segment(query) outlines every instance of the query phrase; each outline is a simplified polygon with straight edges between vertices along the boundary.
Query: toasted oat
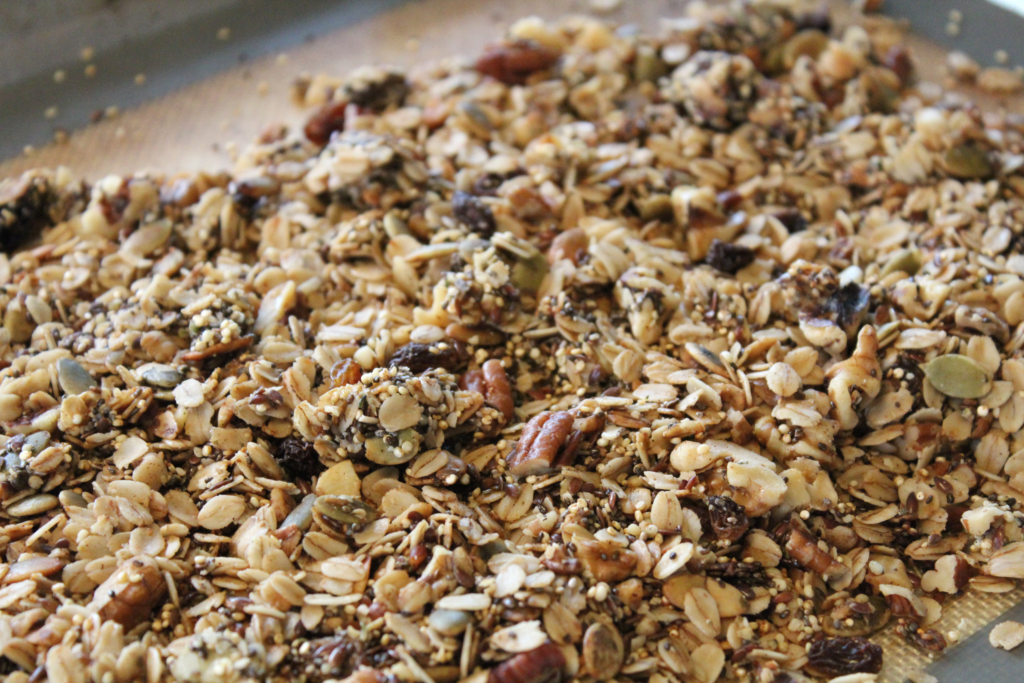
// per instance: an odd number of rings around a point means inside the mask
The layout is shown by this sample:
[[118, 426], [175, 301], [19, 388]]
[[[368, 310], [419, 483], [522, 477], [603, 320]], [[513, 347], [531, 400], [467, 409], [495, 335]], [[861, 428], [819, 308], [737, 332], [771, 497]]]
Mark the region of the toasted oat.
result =
[[989, 642], [993, 647], [1008, 650], [1012, 650], [1024, 642], [1024, 624], [1009, 620], [998, 623], [989, 633]]

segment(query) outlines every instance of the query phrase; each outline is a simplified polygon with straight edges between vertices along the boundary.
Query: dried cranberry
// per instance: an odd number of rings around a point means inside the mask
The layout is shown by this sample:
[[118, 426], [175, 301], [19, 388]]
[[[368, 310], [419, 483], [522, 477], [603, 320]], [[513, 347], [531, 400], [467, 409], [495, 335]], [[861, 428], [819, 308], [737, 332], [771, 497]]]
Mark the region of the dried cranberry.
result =
[[434, 368], [441, 368], [452, 371], [467, 361], [466, 357], [461, 348], [453, 344], [449, 344], [442, 348], [420, 343], [410, 343], [398, 349], [389, 361], [389, 367], [407, 367], [413, 374], [418, 374]]
[[709, 496], [707, 500], [709, 515], [712, 529], [719, 540], [734, 541], [742, 537], [749, 527], [750, 522], [744, 508], [729, 497], [721, 496]]
[[308, 120], [304, 128], [305, 137], [316, 145], [327, 145], [333, 133], [343, 130], [345, 123], [345, 111], [348, 103], [344, 101], [334, 101], [326, 104]]
[[882, 666], [883, 651], [881, 646], [860, 637], [838, 637], [819, 640], [812, 643], [807, 655], [808, 661], [806, 667], [807, 671], [815, 675], [831, 678], [856, 673], [880, 673]]
[[452, 199], [453, 216], [456, 220], [466, 225], [470, 232], [479, 234], [481, 237], [488, 238], [495, 232], [497, 227], [495, 219], [490, 207], [478, 198], [462, 191], [456, 191]]
[[720, 271], [731, 274], [735, 274], [739, 270], [751, 264], [755, 258], [754, 251], [748, 247], [721, 241], [716, 239], [711, 244], [706, 260], [707, 264]]
[[520, 40], [514, 42], [489, 45], [475, 63], [476, 71], [509, 85], [522, 85], [531, 74], [549, 68], [558, 60], [559, 56], [557, 52], [531, 41]]
[[314, 448], [313, 444], [294, 437], [286, 437], [278, 448], [277, 460], [289, 475], [297, 479], [309, 479], [325, 470]]

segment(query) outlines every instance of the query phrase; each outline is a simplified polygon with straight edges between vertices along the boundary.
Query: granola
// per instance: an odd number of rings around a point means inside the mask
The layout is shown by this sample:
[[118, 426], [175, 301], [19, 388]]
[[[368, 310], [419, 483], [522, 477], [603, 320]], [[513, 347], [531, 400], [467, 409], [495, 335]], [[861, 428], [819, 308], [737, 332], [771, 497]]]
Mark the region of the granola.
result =
[[[319, 108], [302, 130], [273, 129], [243, 152], [232, 174], [108, 177], [90, 186], [61, 171], [36, 171], [0, 185], [0, 672], [12, 683], [279, 681], [546, 683], [555, 680], [774, 683], [876, 680], [886, 653], [871, 638], [887, 628], [925, 652], [940, 651], [959, 636], [940, 621], [946, 601], [971, 590], [1007, 592], [1024, 576], [1024, 175], [1024, 124], [914, 85], [912, 55], [901, 45], [900, 27], [876, 16], [838, 31], [817, 5], [791, 0], [752, 0], [723, 7], [696, 3], [655, 37], [587, 18], [518, 21], [474, 62], [452, 60], [418, 69], [364, 68], [343, 79], [319, 77], [295, 89]], [[950, 65], [958, 78], [974, 78], [978, 69], [958, 56]], [[986, 88], [1013, 89], [991, 69], [977, 76]]]

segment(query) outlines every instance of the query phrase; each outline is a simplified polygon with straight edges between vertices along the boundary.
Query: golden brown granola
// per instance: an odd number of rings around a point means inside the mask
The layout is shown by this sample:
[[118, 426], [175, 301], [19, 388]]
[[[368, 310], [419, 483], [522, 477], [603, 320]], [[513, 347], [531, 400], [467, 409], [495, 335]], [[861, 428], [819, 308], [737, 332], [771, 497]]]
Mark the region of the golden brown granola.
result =
[[[944, 603], [967, 590], [1008, 591], [1024, 576], [1024, 361], [1024, 122], [917, 88], [898, 27], [880, 17], [834, 32], [828, 15], [794, 0], [753, 0], [727, 7], [697, 5], [653, 37], [591, 19], [521, 20], [473, 63], [453, 60], [408, 74], [382, 67], [298, 83], [295, 95], [321, 107], [301, 132], [275, 127], [243, 153], [233, 174], [108, 177], [90, 187], [60, 170], [34, 172], [0, 187], [0, 520], [0, 670], [13, 683], [284, 681], [542, 683], [558, 680], [790, 683], [816, 678], [871, 682], [883, 667], [883, 650], [868, 639], [887, 627], [924, 650], [941, 651], [956, 635], [937, 628]], [[13, 250], [42, 228], [41, 244]]]

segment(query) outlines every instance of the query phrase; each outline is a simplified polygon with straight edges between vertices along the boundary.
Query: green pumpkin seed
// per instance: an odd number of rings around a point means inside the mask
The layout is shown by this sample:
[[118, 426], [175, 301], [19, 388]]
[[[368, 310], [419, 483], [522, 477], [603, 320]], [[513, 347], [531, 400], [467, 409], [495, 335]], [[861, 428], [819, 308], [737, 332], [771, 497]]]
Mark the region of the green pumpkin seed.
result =
[[895, 272], [901, 271], [912, 276], [916, 274], [920, 269], [922, 265], [922, 259], [920, 251], [916, 249], [901, 249], [893, 254], [882, 269], [881, 274], [883, 277]]
[[308, 494], [285, 518], [279, 528], [285, 528], [293, 525], [303, 531], [307, 530], [311, 524], [313, 508], [318, 498], [315, 494]]
[[489, 241], [477, 238], [467, 238], [458, 243], [458, 248], [459, 258], [464, 262], [468, 264], [473, 263], [473, 258], [474, 254], [485, 251], [491, 247], [491, 243]]
[[317, 497], [313, 505], [313, 510], [327, 518], [345, 524], [364, 524], [374, 521], [377, 517], [377, 512], [373, 507], [354, 497], [342, 495], [329, 495]]
[[88, 501], [81, 494], [66, 488], [65, 490], [60, 492], [58, 498], [64, 508], [74, 507], [83, 508], [88, 508]]
[[36, 454], [40, 453], [50, 443], [51, 436], [48, 432], [40, 431], [31, 434], [27, 436], [24, 445], [31, 453]]
[[984, 397], [991, 388], [991, 380], [983, 368], [976, 362], [969, 357], [957, 354], [948, 354], [936, 358], [926, 364], [922, 368], [926, 376], [934, 388], [946, 396], [963, 399], [974, 399]]
[[646, 221], [658, 219], [663, 220], [671, 220], [673, 216], [673, 209], [670, 196], [666, 194], [654, 194], [644, 199], [640, 200], [640, 207], [641, 218]]
[[549, 268], [546, 257], [539, 253], [527, 259], [517, 261], [512, 268], [510, 280], [518, 289], [533, 292], [538, 291]]
[[395, 212], [390, 212], [383, 217], [383, 226], [387, 235], [392, 238], [402, 235], [410, 235], [412, 234], [407, 225]]
[[77, 395], [85, 392], [92, 388], [97, 386], [96, 380], [77, 362], [69, 358], [62, 358], [57, 361], [57, 369], [58, 381], [63, 391], [69, 395]]
[[[870, 110], [882, 113], [893, 113], [900, 98], [899, 91], [899, 80], [892, 72], [886, 69], [881, 72], [875, 68], [862, 74], [860, 78], [861, 86], [866, 94], [868, 106]], [[890, 76], [892, 80], [887, 79], [886, 75]]]
[[772, 75], [779, 75], [785, 71], [784, 63], [785, 53], [785, 45], [776, 45], [769, 49], [764, 58], [764, 69], [767, 74]]
[[493, 556], [504, 553], [509, 551], [507, 544], [504, 541], [496, 540], [479, 547], [480, 556], [485, 560], [490, 560]]
[[782, 66], [784, 70], [792, 69], [799, 57], [806, 55], [812, 59], [817, 59], [828, 46], [829, 42], [829, 37], [821, 31], [816, 29], [806, 29], [793, 36], [785, 45], [782, 52]]
[[141, 372], [141, 377], [142, 381], [152, 386], [160, 388], [172, 389], [176, 387], [183, 381], [184, 377], [182, 373], [170, 366], [166, 365], [152, 365]]
[[403, 429], [396, 434], [398, 441], [398, 446], [390, 446], [383, 437], [376, 437], [367, 440], [365, 454], [367, 459], [379, 465], [390, 466], [406, 463], [419, 453], [422, 436], [413, 429]]
[[968, 179], [978, 179], [990, 177], [993, 173], [993, 167], [985, 151], [974, 144], [966, 143], [949, 148], [945, 156], [945, 166], [949, 173], [957, 178]]
[[[844, 618], [834, 618], [830, 613], [821, 619], [822, 628], [826, 634], [835, 637], [867, 637], [885, 626], [891, 616], [891, 612], [885, 599], [880, 596], [872, 596], [865, 604], [872, 608], [869, 613], [854, 613]], [[846, 609], [841, 607], [840, 611]]]
[[455, 636], [463, 632], [471, 619], [467, 612], [455, 610], [434, 609], [428, 617], [428, 622], [432, 628], [444, 635], [449, 636]]
[[654, 82], [666, 74], [667, 70], [665, 64], [660, 57], [656, 49], [648, 45], [640, 45], [637, 49], [635, 65], [635, 79], [638, 83], [646, 81]]

